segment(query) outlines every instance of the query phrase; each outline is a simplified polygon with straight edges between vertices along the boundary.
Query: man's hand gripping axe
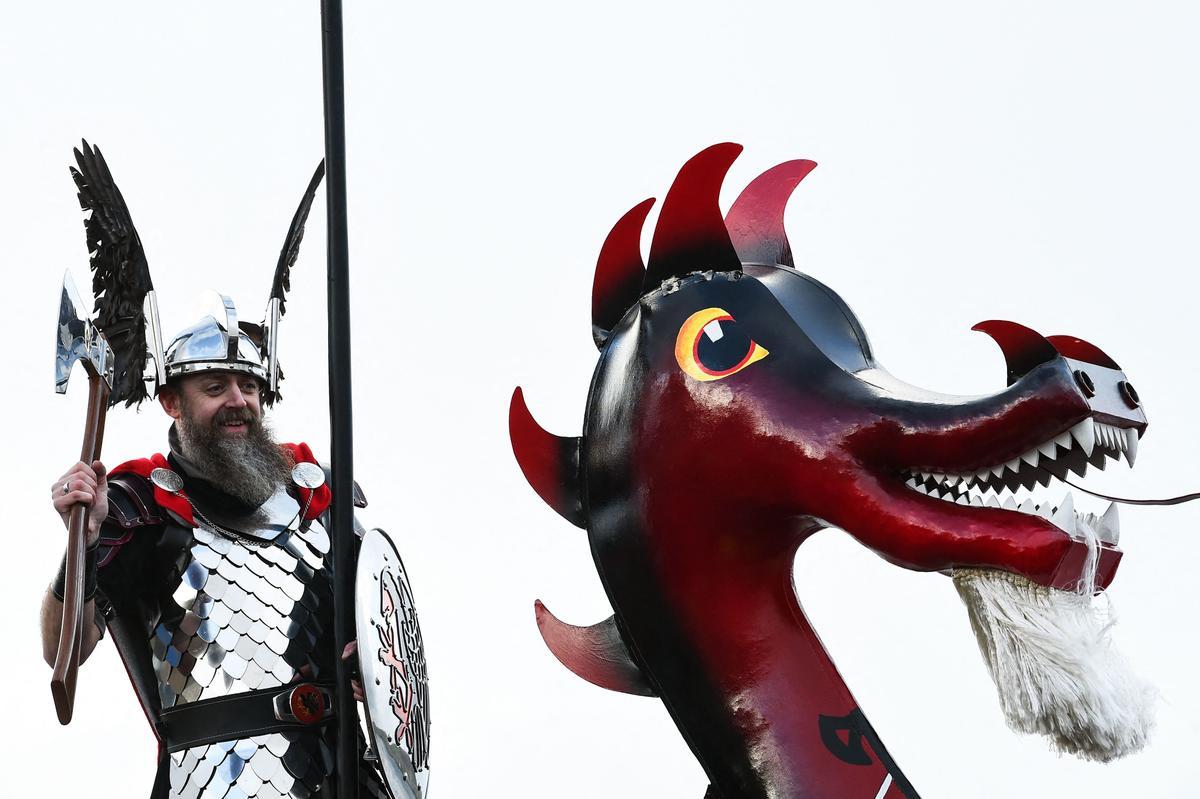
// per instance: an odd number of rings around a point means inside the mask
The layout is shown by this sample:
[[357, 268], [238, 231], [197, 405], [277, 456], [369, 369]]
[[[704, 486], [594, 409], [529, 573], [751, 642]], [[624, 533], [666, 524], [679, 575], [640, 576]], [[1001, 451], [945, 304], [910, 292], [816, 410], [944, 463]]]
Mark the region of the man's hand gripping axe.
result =
[[[65, 394], [75, 361], [82, 363], [89, 379], [89, 397], [80, 460], [89, 464], [100, 457], [106, 414], [113, 382], [115, 358], [109, 343], [89, 316], [68, 271], [64, 277], [57, 332], [56, 392]], [[71, 719], [82, 637], [85, 542], [87, 534], [89, 507], [76, 503], [69, 516], [66, 558], [66, 578], [61, 629], [51, 683], [51, 690], [60, 724], [68, 724]]]

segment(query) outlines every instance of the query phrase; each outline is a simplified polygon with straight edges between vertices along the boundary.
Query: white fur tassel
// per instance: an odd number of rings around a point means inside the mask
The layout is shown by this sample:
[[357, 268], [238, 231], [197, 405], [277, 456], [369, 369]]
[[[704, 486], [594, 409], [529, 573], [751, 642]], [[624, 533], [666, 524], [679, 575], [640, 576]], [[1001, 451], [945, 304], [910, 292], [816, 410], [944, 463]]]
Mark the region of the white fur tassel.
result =
[[1093, 597], [1098, 544], [1086, 517], [1079, 518], [1078, 529], [1089, 537], [1089, 557], [1078, 593], [1041, 587], [1018, 575], [994, 570], [971, 569], [955, 570], [954, 584], [966, 606], [982, 654], [996, 685], [1007, 724], [1017, 731], [1047, 735], [1057, 751], [1074, 754], [1086, 759], [1107, 762], [1142, 749], [1153, 726], [1155, 691], [1132, 672], [1123, 657], [1112, 648], [1108, 633], [1113, 623], [1111, 611], [1094, 606]]

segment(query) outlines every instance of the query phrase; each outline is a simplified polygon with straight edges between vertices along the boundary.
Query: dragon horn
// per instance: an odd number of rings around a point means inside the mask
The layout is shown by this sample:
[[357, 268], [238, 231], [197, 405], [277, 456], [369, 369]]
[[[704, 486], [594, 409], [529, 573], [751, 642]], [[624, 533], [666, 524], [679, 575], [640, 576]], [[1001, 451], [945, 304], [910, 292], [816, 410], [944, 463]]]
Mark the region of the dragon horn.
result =
[[796, 186], [817, 166], [812, 160], [793, 160], [778, 165], [766, 171], [756, 178], [743, 190], [725, 217], [725, 224], [741, 263], [777, 264], [794, 267], [792, 251], [786, 235], [784, 223], [784, 212], [788, 201]]
[[633, 660], [621, 638], [613, 616], [600, 623], [586, 627], [570, 625], [558, 620], [539, 600], [535, 602], [535, 614], [539, 630], [548, 648], [563, 665], [578, 676], [600, 687], [619, 692], [650, 697], [657, 696], [656, 691], [651, 687], [642, 671]]
[[1049, 341], [1036, 331], [1014, 322], [1003, 320], [988, 320], [974, 325], [971, 330], [983, 332], [990, 337], [999, 345], [1006, 360], [1008, 384], [1010, 385], [1034, 368], [1058, 357], [1059, 353]]
[[719, 205], [719, 194], [726, 173], [743, 148], [739, 144], [721, 143], [703, 150], [684, 164], [664, 199], [652, 241], [644, 288], [650, 290], [656, 288], [666, 279], [704, 270], [725, 271], [740, 271], [741, 263], [730, 239]]
[[1063, 335], [1053, 335], [1047, 337], [1047, 341], [1063, 356], [1105, 367], [1120, 370], [1120, 366], [1109, 356], [1098, 347], [1078, 337]]
[[531, 415], [524, 400], [522, 390], [516, 388], [510, 404], [509, 423], [510, 438], [517, 461], [527, 480], [541, 498], [557, 512], [577, 527], [586, 528], [579, 481], [581, 437], [566, 438], [554, 435], [544, 430]]
[[610, 332], [624, 314], [639, 298], [645, 274], [640, 241], [645, 220], [656, 199], [649, 198], [631, 209], [618, 220], [608, 235], [601, 249], [594, 276], [592, 299], [592, 334], [598, 348], [602, 347]]

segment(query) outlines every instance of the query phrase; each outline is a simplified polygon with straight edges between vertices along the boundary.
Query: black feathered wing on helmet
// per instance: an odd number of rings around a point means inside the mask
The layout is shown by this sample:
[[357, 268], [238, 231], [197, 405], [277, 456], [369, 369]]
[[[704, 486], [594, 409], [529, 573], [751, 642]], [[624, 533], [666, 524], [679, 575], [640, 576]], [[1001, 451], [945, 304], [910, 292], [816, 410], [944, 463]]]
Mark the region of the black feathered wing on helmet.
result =
[[278, 386], [282, 378], [277, 356], [279, 320], [285, 315], [286, 295], [291, 287], [290, 272], [298, 257], [300, 246], [304, 235], [306, 222], [314, 200], [317, 189], [325, 173], [325, 165], [323, 159], [318, 165], [291, 221], [277, 264], [262, 327], [260, 349], [265, 347], [267, 362], [268, 386], [263, 400], [269, 406], [280, 398]]
[[[203, 320], [177, 337], [164, 352], [156, 298], [144, 249], [123, 197], [100, 150], [84, 141], [74, 152], [77, 166], [71, 168], [81, 206], [86, 213], [85, 228], [90, 257], [97, 324], [114, 350], [116, 365], [110, 404], [138, 405], [164, 385], [168, 377], [204, 369], [219, 369], [228, 362], [229, 367], [266, 376], [267, 386], [262, 399], [268, 406], [279, 398], [278, 331], [290, 285], [290, 272], [298, 257], [308, 216], [325, 171], [323, 160], [318, 166], [291, 221], [276, 267], [263, 324], [238, 322], [231, 301], [226, 300], [226, 319]], [[182, 340], [202, 328], [209, 334], [215, 328], [224, 344], [208, 353], [180, 345]], [[253, 345], [254, 353], [243, 346], [227, 344], [243, 336]], [[253, 369], [247, 369], [247, 358], [258, 363]], [[186, 363], [175, 363], [187, 351]], [[148, 364], [154, 368], [150, 375], [146, 374]]]
[[139, 404], [150, 394], [143, 378], [147, 359], [147, 319], [144, 311], [147, 295], [153, 296], [153, 286], [142, 244], [123, 198], [99, 149], [91, 146], [84, 139], [81, 149], [73, 150], [77, 166], [69, 169], [77, 188], [80, 207], [91, 215], [85, 220], [85, 233], [89, 250], [95, 300], [96, 323], [107, 339], [115, 354], [115, 367], [110, 406], [123, 402], [128, 406]]

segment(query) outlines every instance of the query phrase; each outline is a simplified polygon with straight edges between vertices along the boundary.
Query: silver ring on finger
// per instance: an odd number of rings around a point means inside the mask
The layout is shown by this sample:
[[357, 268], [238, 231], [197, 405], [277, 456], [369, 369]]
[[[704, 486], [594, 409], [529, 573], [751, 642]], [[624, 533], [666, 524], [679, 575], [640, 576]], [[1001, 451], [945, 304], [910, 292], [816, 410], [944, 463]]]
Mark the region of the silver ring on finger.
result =
[[62, 488], [62, 493], [64, 496], [70, 493], [70, 481], [68, 480], [63, 483]]

